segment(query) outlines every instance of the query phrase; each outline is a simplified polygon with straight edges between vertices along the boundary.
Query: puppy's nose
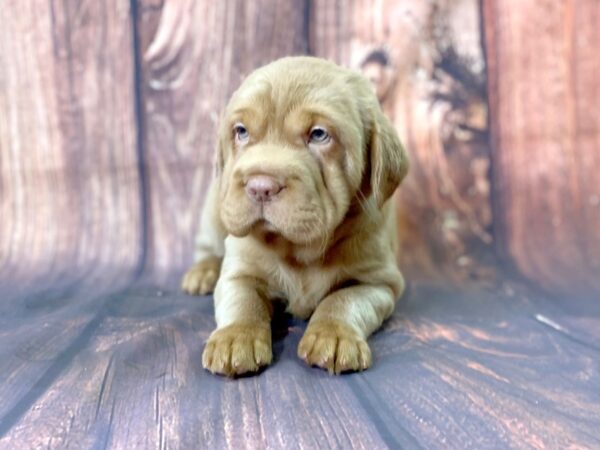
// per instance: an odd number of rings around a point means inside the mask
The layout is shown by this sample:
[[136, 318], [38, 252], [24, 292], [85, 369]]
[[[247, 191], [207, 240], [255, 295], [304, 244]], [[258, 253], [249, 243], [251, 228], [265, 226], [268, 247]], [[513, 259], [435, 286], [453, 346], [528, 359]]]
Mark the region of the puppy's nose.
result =
[[264, 175], [257, 175], [249, 178], [245, 186], [245, 191], [250, 199], [256, 202], [264, 202], [269, 201], [282, 190], [283, 186], [271, 177]]

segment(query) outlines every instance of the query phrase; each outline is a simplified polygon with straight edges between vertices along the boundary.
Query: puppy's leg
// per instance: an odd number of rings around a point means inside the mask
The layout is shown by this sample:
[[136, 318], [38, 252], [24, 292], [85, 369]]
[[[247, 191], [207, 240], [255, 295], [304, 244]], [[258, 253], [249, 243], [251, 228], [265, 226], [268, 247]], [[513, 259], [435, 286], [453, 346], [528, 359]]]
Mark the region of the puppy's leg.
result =
[[367, 369], [371, 364], [371, 352], [366, 340], [369, 335], [381, 326], [382, 322], [392, 313], [395, 302], [395, 296], [391, 288], [386, 286], [358, 285], [335, 291], [324, 299], [317, 307], [311, 318], [305, 333], [299, 344], [298, 355], [310, 365], [316, 365], [336, 374], [346, 371], [355, 371]]
[[272, 314], [272, 305], [262, 293], [263, 290], [255, 278], [238, 276], [220, 279], [215, 292], [215, 316], [217, 324], [217, 328], [211, 335], [205, 347], [202, 358], [203, 367], [214, 373], [231, 376], [256, 371], [262, 366], [270, 364], [272, 357], [272, 347], [270, 322]]
[[224, 241], [226, 234], [219, 217], [218, 188], [218, 179], [213, 179], [210, 186], [200, 220], [200, 226], [195, 245], [195, 264], [187, 271], [182, 280], [181, 287], [186, 293], [194, 295], [204, 295], [212, 292], [218, 279], [224, 252]]

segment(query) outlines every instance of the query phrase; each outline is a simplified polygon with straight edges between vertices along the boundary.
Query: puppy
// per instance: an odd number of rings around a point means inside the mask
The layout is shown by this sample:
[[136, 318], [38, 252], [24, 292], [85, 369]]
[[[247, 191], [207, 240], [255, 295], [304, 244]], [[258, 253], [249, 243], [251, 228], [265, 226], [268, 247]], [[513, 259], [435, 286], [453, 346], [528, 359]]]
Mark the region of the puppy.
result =
[[216, 327], [203, 350], [202, 363], [211, 372], [230, 376], [256, 371], [272, 361], [271, 327], [272, 301], [283, 300], [293, 315], [310, 321], [298, 347], [298, 354], [306, 363], [324, 368], [333, 373], [364, 370], [371, 365], [372, 359], [367, 339], [393, 311], [395, 303], [404, 290], [404, 282], [395, 262], [395, 216], [390, 197], [407, 172], [408, 159], [395, 131], [383, 114], [368, 81], [359, 74], [324, 60], [310, 57], [287, 57], [254, 71], [233, 95], [226, 109], [219, 133], [216, 174], [205, 203], [196, 248], [196, 263], [183, 278], [182, 289], [191, 294], [206, 294], [214, 290]]

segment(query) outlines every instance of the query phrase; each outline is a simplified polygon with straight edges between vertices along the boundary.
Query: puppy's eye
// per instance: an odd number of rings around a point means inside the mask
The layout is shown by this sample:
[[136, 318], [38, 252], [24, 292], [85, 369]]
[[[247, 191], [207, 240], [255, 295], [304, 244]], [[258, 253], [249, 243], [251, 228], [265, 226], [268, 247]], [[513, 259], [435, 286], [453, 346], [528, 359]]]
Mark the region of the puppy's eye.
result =
[[245, 126], [240, 123], [238, 123], [234, 125], [233, 129], [236, 141], [243, 143], [247, 142], [249, 138], [249, 133]]
[[312, 128], [309, 134], [309, 143], [319, 144], [323, 144], [328, 143], [331, 137], [328, 132], [324, 128], [316, 126]]

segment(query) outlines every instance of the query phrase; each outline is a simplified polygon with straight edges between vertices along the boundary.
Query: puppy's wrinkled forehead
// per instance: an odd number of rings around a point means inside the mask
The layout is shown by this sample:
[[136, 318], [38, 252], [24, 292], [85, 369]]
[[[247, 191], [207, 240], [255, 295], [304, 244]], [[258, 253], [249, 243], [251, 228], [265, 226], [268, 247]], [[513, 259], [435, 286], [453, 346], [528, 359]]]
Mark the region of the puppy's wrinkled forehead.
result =
[[233, 96], [228, 107], [229, 114], [245, 109], [251, 109], [259, 113], [271, 124], [281, 121], [292, 111], [303, 108], [333, 119], [360, 121], [360, 108], [356, 101], [357, 96], [353, 94], [353, 89], [362, 87], [356, 85], [360, 80], [351, 72], [326, 61], [306, 57], [289, 60], [283, 59], [257, 70], [247, 78]]

